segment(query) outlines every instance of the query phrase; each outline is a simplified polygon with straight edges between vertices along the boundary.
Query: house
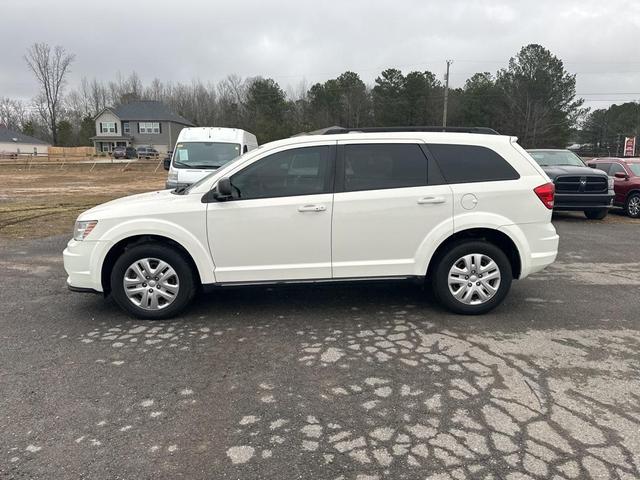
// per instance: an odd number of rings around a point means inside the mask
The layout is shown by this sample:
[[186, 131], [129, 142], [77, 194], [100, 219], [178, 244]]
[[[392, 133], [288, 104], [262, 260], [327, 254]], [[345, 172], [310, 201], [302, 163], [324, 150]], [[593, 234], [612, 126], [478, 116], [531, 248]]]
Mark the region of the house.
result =
[[156, 101], [136, 101], [116, 107], [108, 107], [95, 117], [96, 135], [91, 139], [97, 152], [111, 152], [117, 146], [150, 146], [162, 153], [172, 150], [181, 128], [195, 126], [192, 122], [171, 111], [164, 103]]
[[0, 156], [13, 156], [21, 154], [39, 155], [48, 154], [49, 143], [43, 141], [38, 139], [10, 129], [3, 125], [0, 125]]

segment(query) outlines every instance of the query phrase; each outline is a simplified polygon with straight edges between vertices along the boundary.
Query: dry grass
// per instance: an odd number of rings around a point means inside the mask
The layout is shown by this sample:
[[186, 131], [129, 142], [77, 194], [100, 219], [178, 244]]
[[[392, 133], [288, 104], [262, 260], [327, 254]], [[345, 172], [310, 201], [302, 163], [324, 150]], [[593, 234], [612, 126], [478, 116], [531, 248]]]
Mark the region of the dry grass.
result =
[[90, 171], [91, 165], [72, 165], [62, 168], [50, 166], [26, 168], [0, 167], [0, 239], [11, 239], [34, 238], [67, 233], [71, 235], [73, 223], [79, 213], [98, 204], [127, 195], [164, 188], [167, 172], [161, 169], [154, 173], [157, 165], [132, 165], [123, 172], [123, 165], [98, 164]]

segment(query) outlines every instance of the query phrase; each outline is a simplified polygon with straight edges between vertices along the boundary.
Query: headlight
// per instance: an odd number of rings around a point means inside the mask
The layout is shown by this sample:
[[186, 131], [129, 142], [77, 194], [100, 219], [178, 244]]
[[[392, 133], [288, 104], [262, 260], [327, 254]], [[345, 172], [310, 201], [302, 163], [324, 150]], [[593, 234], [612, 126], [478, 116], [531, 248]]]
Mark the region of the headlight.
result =
[[613, 190], [614, 188], [614, 178], [610, 177], [608, 177], [608, 188], [609, 190]]
[[73, 238], [77, 241], [81, 241], [85, 239], [92, 231], [94, 229], [98, 222], [94, 220], [90, 221], [76, 221], [74, 228], [74, 233]]
[[176, 172], [170, 172], [168, 175], [168, 183], [173, 183], [177, 184], [178, 180], [178, 173]]

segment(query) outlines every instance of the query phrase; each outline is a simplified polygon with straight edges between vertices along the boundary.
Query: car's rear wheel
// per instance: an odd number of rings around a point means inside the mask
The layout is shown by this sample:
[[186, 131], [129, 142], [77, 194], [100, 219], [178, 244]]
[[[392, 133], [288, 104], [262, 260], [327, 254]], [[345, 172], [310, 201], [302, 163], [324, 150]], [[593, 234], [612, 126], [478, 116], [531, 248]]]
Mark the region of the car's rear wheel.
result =
[[625, 207], [626, 212], [629, 217], [636, 218], [640, 218], [640, 194], [634, 193], [628, 197]]
[[494, 244], [480, 240], [470, 240], [456, 245], [438, 259], [431, 279], [434, 294], [443, 306], [456, 313], [470, 315], [475, 315], [485, 313], [493, 309], [501, 303], [510, 289], [512, 278], [512, 269], [509, 260], [504, 252]]
[[608, 213], [608, 209], [590, 209], [584, 211], [585, 216], [589, 219], [596, 220], [601, 220], [605, 218], [606, 217]]
[[177, 250], [161, 244], [149, 243], [135, 246], [126, 250], [115, 262], [110, 278], [112, 294], [117, 304], [135, 317], [143, 319], [163, 319], [172, 317], [181, 312], [191, 302], [196, 290], [196, 282], [193, 270], [187, 259]]

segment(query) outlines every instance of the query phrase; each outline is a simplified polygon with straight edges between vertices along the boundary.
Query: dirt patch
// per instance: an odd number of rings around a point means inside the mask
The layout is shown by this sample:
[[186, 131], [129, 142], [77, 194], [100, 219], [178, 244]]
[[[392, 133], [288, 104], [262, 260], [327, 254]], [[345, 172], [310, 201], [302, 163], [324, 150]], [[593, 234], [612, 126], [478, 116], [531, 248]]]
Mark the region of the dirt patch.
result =
[[67, 167], [51, 166], [24, 168], [18, 168], [3, 166], [0, 170], [0, 181], [3, 188], [0, 194], [0, 239], [36, 238], [67, 233], [71, 234], [73, 223], [82, 211], [115, 198], [137, 193], [162, 189], [166, 180], [166, 172], [161, 168], [156, 170], [157, 165], [141, 164], [123, 165], [99, 164], [94, 166], [90, 165], [71, 165]]

